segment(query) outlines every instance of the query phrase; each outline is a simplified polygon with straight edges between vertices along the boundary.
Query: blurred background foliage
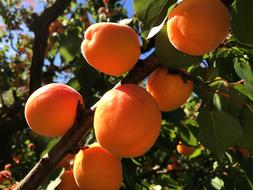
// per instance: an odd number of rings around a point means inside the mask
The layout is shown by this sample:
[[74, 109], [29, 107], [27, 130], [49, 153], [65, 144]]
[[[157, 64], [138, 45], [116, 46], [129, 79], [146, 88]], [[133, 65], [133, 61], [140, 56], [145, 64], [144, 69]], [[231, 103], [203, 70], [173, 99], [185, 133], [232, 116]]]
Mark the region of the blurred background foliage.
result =
[[[235, 189], [242, 190], [253, 189], [253, 121], [253, 36], [253, 25], [251, 19], [253, 15], [253, 4], [251, 0], [244, 0], [224, 1], [227, 5], [231, 12], [232, 27], [229, 37], [214, 51], [202, 57], [196, 57], [185, 55], [163, 40], [164, 36], [163, 22], [166, 17], [168, 8], [174, 5], [175, 1], [159, 0], [134, 1], [128, 0], [89, 0], [85, 1], [73, 0], [62, 14], [48, 26], [47, 47], [43, 56], [44, 61], [42, 70], [40, 86], [52, 82], [59, 82], [68, 84], [80, 92], [84, 98], [86, 107], [91, 107], [105, 92], [113, 87], [122, 77], [112, 77], [99, 72], [88, 65], [80, 52], [80, 45], [86, 28], [95, 22], [121, 22], [127, 24], [136, 30], [142, 42], [142, 59], [153, 52], [159, 58], [160, 64], [172, 68], [179, 68], [184, 67], [194, 77], [194, 92], [183, 107], [171, 112], [162, 113], [163, 119], [161, 133], [156, 143], [148, 153], [141, 157], [129, 159], [122, 159], [124, 171], [124, 182], [121, 189], [129, 190], [192, 189]], [[33, 44], [36, 38], [33, 32], [33, 21], [35, 16], [54, 4], [56, 0], [0, 0], [0, 166], [0, 189], [9, 188], [24, 177], [42, 155], [46, 153], [59, 140], [39, 136], [29, 130], [24, 117], [24, 104], [31, 93], [29, 89], [32, 59], [34, 53]], [[191, 155], [184, 155], [178, 152], [176, 148], [179, 142], [195, 149]], [[129, 15], [125, 5], [129, 1], [133, 3], [135, 14]], [[85, 140], [86, 145], [92, 143], [95, 139], [92, 131]], [[52, 178], [51, 175], [39, 189], [46, 189]], [[151, 30], [157, 26], [161, 31], [157, 34], [158, 30]], [[56, 174], [56, 179], [60, 175], [57, 169]]]

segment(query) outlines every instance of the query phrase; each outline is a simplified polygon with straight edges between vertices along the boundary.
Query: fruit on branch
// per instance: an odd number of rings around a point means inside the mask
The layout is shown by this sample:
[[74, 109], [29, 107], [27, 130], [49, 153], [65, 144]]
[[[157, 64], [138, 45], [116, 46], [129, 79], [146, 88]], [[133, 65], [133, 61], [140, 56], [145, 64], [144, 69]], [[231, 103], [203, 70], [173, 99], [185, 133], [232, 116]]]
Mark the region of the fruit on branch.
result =
[[74, 89], [64, 84], [53, 83], [44, 86], [36, 90], [28, 99], [25, 106], [25, 117], [28, 124], [31, 129], [38, 134], [50, 137], [58, 136], [63, 135], [70, 129], [74, 122], [76, 114], [76, 109], [79, 100], [81, 104], [83, 104], [83, 100], [81, 95]]
[[196, 149], [197, 148], [193, 147], [182, 144], [182, 142], [179, 142], [179, 143], [176, 147], [177, 152], [180, 154], [188, 156], [192, 154]]
[[82, 190], [117, 190], [120, 188], [122, 180], [122, 167], [120, 159], [101, 147], [98, 143], [93, 143], [89, 148], [85, 149], [79, 151], [75, 158], [74, 163], [74, 176], [78, 186]]
[[58, 187], [58, 190], [79, 190], [79, 189], [74, 178], [73, 171], [74, 170], [66, 170], [61, 177], [61, 182]]
[[167, 28], [168, 38], [175, 48], [187, 54], [194, 55], [202, 55], [210, 52], [217, 48], [219, 44], [223, 41], [228, 34], [230, 26], [230, 18], [229, 13], [227, 9], [220, 0], [184, 0], [175, 7], [169, 15], [169, 18], [167, 24]]
[[180, 75], [176, 74], [170, 74], [168, 69], [166, 68], [162, 68], [162, 67], [157, 69], [148, 77], [146, 86], [147, 90], [153, 97], [157, 102], [161, 111], [171, 111], [178, 108], [183, 104], [184, 104], [193, 91], [193, 83], [191, 80], [183, 79]]
[[132, 69], [138, 60], [140, 55], [140, 51], [139, 42], [138, 36], [133, 29], [125, 25], [114, 23], [97, 23], [92, 25], [86, 30], [85, 34], [85, 38], [81, 46], [81, 51], [88, 63], [96, 69], [104, 73], [109, 75], [118, 76]]
[[124, 157], [134, 157], [142, 155], [152, 147], [160, 133], [161, 121], [161, 114], [158, 105], [148, 92], [140, 86], [131, 84], [126, 84], [113, 89], [104, 94], [98, 103], [94, 117], [94, 125], [96, 137], [101, 146], [117, 156]]

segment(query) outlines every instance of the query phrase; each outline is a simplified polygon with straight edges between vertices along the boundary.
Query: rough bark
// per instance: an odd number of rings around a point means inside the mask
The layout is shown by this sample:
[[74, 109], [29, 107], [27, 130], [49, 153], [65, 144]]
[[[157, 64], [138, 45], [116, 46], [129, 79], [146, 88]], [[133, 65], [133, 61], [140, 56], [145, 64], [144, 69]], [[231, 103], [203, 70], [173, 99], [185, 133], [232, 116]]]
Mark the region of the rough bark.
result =
[[41, 86], [42, 76], [42, 68], [44, 63], [44, 59], [47, 46], [47, 42], [49, 34], [48, 29], [51, 23], [56, 20], [59, 16], [63, 14], [63, 13], [71, 3], [71, 0], [57, 0], [51, 7], [47, 8], [43, 11], [41, 15], [33, 14], [33, 20], [31, 24], [31, 28], [33, 31], [35, 35], [33, 46], [32, 51], [33, 49], [32, 61], [30, 69], [30, 82], [29, 86], [30, 94]]

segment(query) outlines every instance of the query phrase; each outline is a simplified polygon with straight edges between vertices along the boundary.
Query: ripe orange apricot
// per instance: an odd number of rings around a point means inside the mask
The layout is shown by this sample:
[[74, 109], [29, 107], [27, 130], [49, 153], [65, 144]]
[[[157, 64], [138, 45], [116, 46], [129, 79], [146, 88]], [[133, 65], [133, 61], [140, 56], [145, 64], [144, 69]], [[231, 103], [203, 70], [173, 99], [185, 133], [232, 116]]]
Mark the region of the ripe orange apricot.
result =
[[176, 6], [169, 15], [169, 18], [167, 24], [167, 30], [168, 38], [175, 48], [187, 54], [194, 55], [202, 55], [210, 52], [214, 50], [225, 38], [228, 34], [230, 26], [230, 20], [229, 13], [227, 9], [220, 0], [184, 0]]
[[58, 187], [58, 190], [79, 190], [79, 189], [77, 185], [73, 174], [73, 170], [66, 170], [61, 177], [61, 182]]
[[92, 25], [86, 30], [85, 34], [85, 38], [81, 46], [81, 51], [88, 63], [96, 69], [104, 73], [109, 75], [118, 76], [132, 69], [138, 60], [140, 55], [140, 51], [139, 42], [138, 36], [132, 28], [125, 25], [114, 23], [97, 23]]
[[131, 84], [126, 84], [111, 90], [104, 94], [98, 103], [94, 117], [94, 125], [96, 137], [100, 145], [115, 155], [122, 157], [134, 157], [142, 155], [152, 147], [160, 133], [161, 121], [161, 114], [157, 104], [150, 94], [140, 86]]
[[77, 91], [70, 87], [64, 84], [53, 83], [44, 86], [38, 89], [34, 92], [32, 94], [28, 99], [25, 106], [25, 117], [28, 124], [31, 129], [38, 134], [50, 137], [64, 135], [68, 130], [73, 125], [76, 114], [76, 109], [79, 100], [83, 105], [83, 100], [81, 96]]
[[195, 147], [192, 147], [185, 145], [181, 143], [179, 143], [176, 147], [177, 152], [180, 154], [188, 156], [192, 154], [195, 150]]
[[79, 151], [75, 158], [74, 163], [74, 176], [80, 190], [117, 190], [120, 188], [122, 180], [122, 167], [120, 159], [101, 147], [98, 143], [93, 143], [89, 148]]
[[171, 111], [179, 107], [186, 102], [186, 101], [191, 94], [193, 89], [193, 82], [189, 80], [185, 81], [181, 78], [181, 76], [174, 74], [169, 74], [167, 68], [158, 68], [148, 77], [146, 86], [147, 90], [153, 97], [157, 102], [161, 111]]

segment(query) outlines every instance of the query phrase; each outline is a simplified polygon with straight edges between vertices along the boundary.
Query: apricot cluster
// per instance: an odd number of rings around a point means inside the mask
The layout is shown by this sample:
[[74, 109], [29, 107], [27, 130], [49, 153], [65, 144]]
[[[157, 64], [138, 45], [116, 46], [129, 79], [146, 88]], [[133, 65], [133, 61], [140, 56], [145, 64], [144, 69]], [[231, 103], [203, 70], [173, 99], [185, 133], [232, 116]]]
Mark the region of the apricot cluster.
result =
[[[105, 190], [116, 190], [120, 188], [122, 180], [122, 172], [121, 157], [136, 157], [141, 156], [147, 152], [154, 144], [159, 135], [161, 126], [161, 111], [171, 111], [181, 106], [191, 94], [193, 89], [193, 84], [191, 80], [185, 79], [178, 75], [170, 73], [167, 68], [158, 68], [148, 77], [147, 81], [146, 90], [138, 85], [130, 84], [122, 85], [110, 90], [102, 96], [96, 107], [94, 118], [94, 129], [96, 138], [98, 142], [87, 148], [81, 149], [76, 155], [74, 159], [73, 170], [70, 166], [61, 177], [62, 181], [58, 189]], [[85, 38], [81, 46], [81, 51], [87, 62], [99, 71], [114, 76], [119, 76], [133, 68], [140, 56], [140, 52], [138, 35], [130, 27], [113, 23], [98, 23], [90, 26], [85, 33]], [[49, 84], [40, 88], [29, 97], [25, 106], [25, 117], [30, 128], [37, 133], [46, 136], [51, 137], [64, 135], [70, 128], [73, 125], [76, 114], [76, 109], [78, 102], [84, 104], [82, 97], [79, 93], [67, 85], [61, 84]], [[171, 39], [174, 39], [174, 25], [177, 21], [177, 16], [180, 11], [173, 10], [168, 22], [168, 34], [173, 34]], [[184, 21], [182, 17], [183, 29], [188, 27], [188, 20]], [[213, 43], [197, 41], [210, 47], [214, 47]], [[179, 48], [177, 41], [171, 43]], [[214, 2], [212, 7], [217, 7]], [[181, 23], [180, 17], [178, 22]], [[187, 2], [192, 0], [184, 0]], [[208, 49], [200, 47], [204, 50]], [[216, 42], [220, 41], [221, 37]], [[193, 31], [186, 31], [190, 33]]]

